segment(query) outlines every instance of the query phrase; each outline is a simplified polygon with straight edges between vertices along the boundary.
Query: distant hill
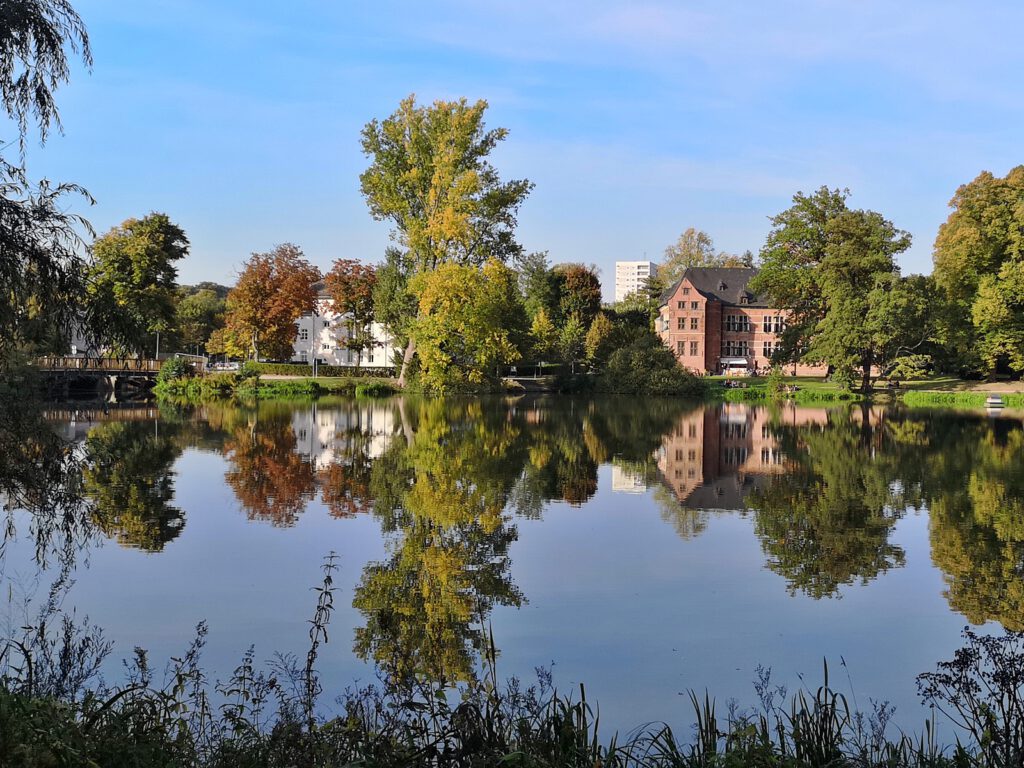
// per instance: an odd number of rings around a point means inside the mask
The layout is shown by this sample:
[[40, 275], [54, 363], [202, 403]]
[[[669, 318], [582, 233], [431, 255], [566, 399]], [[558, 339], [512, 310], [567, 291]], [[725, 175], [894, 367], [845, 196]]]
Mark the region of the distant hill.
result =
[[194, 285], [180, 285], [178, 289], [181, 296], [184, 297], [190, 296], [202, 290], [210, 290], [214, 292], [219, 299], [225, 299], [231, 288], [214, 282], [201, 282]]

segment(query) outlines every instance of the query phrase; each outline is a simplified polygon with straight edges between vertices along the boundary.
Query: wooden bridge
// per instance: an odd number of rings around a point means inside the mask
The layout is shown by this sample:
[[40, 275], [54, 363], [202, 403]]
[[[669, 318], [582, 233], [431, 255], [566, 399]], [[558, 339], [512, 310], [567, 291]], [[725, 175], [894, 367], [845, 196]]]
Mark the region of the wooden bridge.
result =
[[161, 366], [161, 361], [153, 359], [98, 357], [98, 358], [65, 356], [67, 357], [44, 357], [39, 360], [37, 366], [41, 371], [64, 372], [88, 372], [108, 375], [129, 374], [157, 374]]
[[112, 392], [120, 399], [129, 399], [145, 396], [155, 383], [162, 362], [154, 359], [132, 358], [54, 356], [42, 358], [37, 361], [37, 368], [42, 374], [49, 395], [60, 400], [73, 394], [94, 393], [101, 395]]

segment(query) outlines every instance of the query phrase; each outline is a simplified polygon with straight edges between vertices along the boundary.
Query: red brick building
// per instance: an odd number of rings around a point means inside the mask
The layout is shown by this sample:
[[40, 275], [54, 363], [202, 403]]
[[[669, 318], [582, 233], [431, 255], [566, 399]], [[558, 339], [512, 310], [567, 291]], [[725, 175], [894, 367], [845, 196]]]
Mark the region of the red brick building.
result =
[[[662, 294], [657, 330], [663, 342], [675, 355], [681, 365], [697, 373], [707, 374], [736, 373], [760, 373], [768, 370], [772, 353], [778, 345], [787, 312], [772, 307], [761, 297], [748, 290], [748, 283], [758, 271], [752, 268], [689, 268], [680, 279]], [[824, 374], [825, 368], [802, 365], [786, 365], [786, 372], [798, 375]]]

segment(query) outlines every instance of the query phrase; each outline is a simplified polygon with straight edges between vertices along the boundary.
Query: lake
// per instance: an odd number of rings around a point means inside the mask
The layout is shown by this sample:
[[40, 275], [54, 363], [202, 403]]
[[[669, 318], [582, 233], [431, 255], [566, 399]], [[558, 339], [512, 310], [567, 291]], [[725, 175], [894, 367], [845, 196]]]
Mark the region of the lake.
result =
[[603, 728], [623, 730], [654, 720], [684, 727], [693, 721], [687, 692], [692, 689], [752, 707], [758, 667], [770, 668], [775, 683], [817, 688], [826, 658], [833, 684], [865, 710], [872, 699], [894, 703], [899, 726], [918, 731], [928, 714], [916, 696], [915, 676], [952, 655], [965, 624], [1024, 629], [1024, 431], [1019, 417], [935, 410], [689, 404], [671, 400], [626, 398], [322, 400], [316, 403], [213, 404], [190, 409], [148, 407], [48, 414], [52, 426], [86, 458], [81, 480], [90, 525], [75, 548], [54, 539], [42, 570], [38, 520], [24, 511], [14, 513], [0, 564], [4, 599], [2, 631], [9, 636], [34, 618], [72, 548], [69, 578], [57, 592], [64, 610], [101, 627], [115, 647], [102, 672], [114, 682], [135, 645], [148, 649], [154, 668], [184, 651], [201, 620], [210, 627], [203, 659], [211, 677], [227, 676], [250, 645], [267, 661], [277, 652], [304, 655], [325, 556], [336, 553], [335, 609], [319, 666], [327, 693], [386, 675], [417, 675], [456, 684], [481, 673], [481, 652], [493, 636], [499, 677], [533, 678], [536, 667], [550, 667], [561, 691], [585, 683], [588, 700], [599, 701]]

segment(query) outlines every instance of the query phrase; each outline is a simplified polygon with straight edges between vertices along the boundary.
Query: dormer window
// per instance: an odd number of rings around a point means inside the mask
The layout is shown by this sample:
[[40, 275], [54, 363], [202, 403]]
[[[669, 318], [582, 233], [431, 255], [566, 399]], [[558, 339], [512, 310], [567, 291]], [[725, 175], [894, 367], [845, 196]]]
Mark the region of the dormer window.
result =
[[718, 289], [719, 291], [723, 291], [727, 289], [727, 285], [724, 281], [720, 281], [718, 285]]
[[740, 305], [744, 305], [749, 303], [748, 297], [744, 295], [740, 297]]

